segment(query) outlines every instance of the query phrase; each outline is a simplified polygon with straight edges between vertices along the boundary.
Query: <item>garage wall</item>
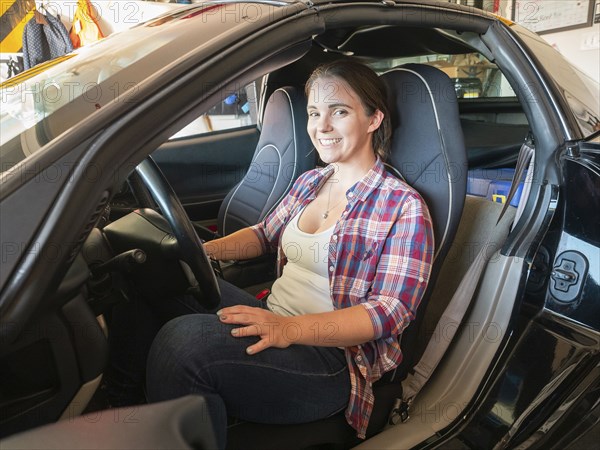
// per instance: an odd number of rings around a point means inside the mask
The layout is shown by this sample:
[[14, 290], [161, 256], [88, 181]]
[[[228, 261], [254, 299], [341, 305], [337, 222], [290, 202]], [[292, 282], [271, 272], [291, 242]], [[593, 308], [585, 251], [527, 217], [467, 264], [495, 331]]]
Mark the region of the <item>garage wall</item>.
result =
[[598, 82], [600, 82], [600, 24], [597, 24], [592, 27], [588, 27], [575, 30], [551, 34], [545, 34], [541, 36], [558, 50], [567, 59], [588, 75]]
[[[557, 33], [544, 33], [540, 36], [553, 46], [568, 60], [586, 74], [597, 82], [600, 82], [600, 23]], [[511, 19], [512, 15], [513, 0], [502, 0], [498, 1], [490, 0], [485, 0], [483, 8], [493, 13], [494, 4], [498, 5], [498, 14]], [[525, 6], [537, 7], [542, 6], [544, 2], [550, 3], [552, 2], [559, 7], [564, 6], [565, 2], [575, 2], [575, 0], [529, 0]], [[529, 10], [533, 12], [526, 17], [530, 20], [535, 21], [538, 15], [544, 13], [540, 8], [539, 12], [534, 13], [534, 9]], [[600, 3], [600, 0], [591, 0], [593, 4]], [[515, 0], [523, 3], [525, 0]], [[527, 27], [526, 23], [520, 24]]]

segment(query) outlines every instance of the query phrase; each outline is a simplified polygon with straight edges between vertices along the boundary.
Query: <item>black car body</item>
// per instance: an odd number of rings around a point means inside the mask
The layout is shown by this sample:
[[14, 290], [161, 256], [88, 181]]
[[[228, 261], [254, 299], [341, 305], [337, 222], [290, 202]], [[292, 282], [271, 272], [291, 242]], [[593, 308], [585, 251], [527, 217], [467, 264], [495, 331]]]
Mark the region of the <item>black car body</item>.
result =
[[[354, 55], [381, 72], [404, 62], [425, 62], [433, 55], [475, 54], [492, 67], [498, 86], [510, 86], [515, 95], [481, 97], [490, 89], [477, 81], [477, 96], [460, 95], [464, 81], [456, 84], [470, 170], [513, 169], [522, 143], [529, 135], [536, 149], [529, 191], [520, 206], [520, 217], [483, 274], [470, 312], [426, 390], [415, 400], [408, 422], [390, 426], [366, 440], [361, 448], [431, 448], [444, 444], [476, 448], [564, 448], [600, 421], [600, 152], [598, 89], [534, 33], [489, 13], [444, 2], [384, 1], [341, 1], [212, 3], [190, 5], [68, 56], [61, 63], [21, 75], [3, 86], [0, 211], [2, 246], [0, 285], [0, 435], [4, 437], [83, 412], [99, 382], [107, 361], [106, 338], [96, 318], [116, 297], [98, 303], [98, 284], [91, 285], [90, 259], [104, 262], [114, 255], [93, 246], [104, 223], [125, 216], [137, 206], [125, 183], [133, 170], [151, 152], [176, 191], [192, 220], [203, 225], [214, 223], [222, 199], [249, 169], [260, 132], [261, 111], [269, 94], [282, 85], [301, 85], [317, 62]], [[256, 118], [249, 126], [239, 122], [231, 129], [170, 137], [208, 112], [208, 116], [246, 114]], [[124, 447], [143, 446], [145, 437], [118, 432]], [[85, 443], [98, 449], [111, 429], [100, 428]], [[421, 340], [429, 338], [439, 309], [424, 323]], [[112, 275], [108, 292], [129, 282], [124, 274]], [[449, 265], [462, 261], [468, 239]], [[451, 283], [455, 288], [464, 272]]]

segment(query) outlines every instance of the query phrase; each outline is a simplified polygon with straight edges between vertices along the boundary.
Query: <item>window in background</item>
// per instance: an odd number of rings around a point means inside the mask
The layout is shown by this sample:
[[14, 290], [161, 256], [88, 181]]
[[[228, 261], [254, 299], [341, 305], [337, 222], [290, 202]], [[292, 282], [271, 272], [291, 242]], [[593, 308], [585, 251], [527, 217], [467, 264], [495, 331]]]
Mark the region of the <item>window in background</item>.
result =
[[455, 90], [458, 98], [481, 98], [516, 97], [515, 93], [496, 65], [490, 62], [479, 53], [467, 53], [469, 54], [447, 55], [438, 54], [404, 58], [396, 58], [375, 63], [371, 66], [378, 72], [381, 73], [394, 67], [409, 63], [415, 63], [431, 65], [446, 73], [454, 82]]
[[213, 132], [227, 130], [231, 130], [248, 126], [256, 125], [257, 119], [258, 82], [254, 81], [238, 90], [227, 91], [222, 95], [222, 100], [205, 113], [175, 134], [171, 139], [200, 135]]

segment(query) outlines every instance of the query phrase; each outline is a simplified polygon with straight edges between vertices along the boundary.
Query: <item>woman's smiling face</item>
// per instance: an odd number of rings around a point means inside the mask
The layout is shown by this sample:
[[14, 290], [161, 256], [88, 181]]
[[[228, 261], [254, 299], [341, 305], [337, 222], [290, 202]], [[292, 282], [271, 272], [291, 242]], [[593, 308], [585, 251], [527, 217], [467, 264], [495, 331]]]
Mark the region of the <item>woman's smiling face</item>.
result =
[[335, 163], [343, 163], [373, 159], [372, 134], [379, 126], [383, 117], [382, 113], [378, 110], [371, 116], [367, 115], [364, 107], [359, 97], [344, 80], [332, 77], [315, 79], [310, 89], [307, 108], [308, 114], [308, 122], [307, 131], [322, 161], [328, 164]]

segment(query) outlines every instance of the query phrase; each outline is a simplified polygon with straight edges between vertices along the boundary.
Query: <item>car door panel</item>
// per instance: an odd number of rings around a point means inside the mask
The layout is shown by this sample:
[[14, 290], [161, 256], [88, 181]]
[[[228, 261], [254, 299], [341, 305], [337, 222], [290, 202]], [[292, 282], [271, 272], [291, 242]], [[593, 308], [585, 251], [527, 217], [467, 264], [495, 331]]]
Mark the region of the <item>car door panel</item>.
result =
[[259, 137], [259, 132], [255, 125], [233, 130], [221, 131], [194, 137], [172, 140], [164, 144], [153, 153], [153, 157], [173, 187], [193, 221], [204, 221], [216, 218], [221, 202], [227, 194], [243, 177], [249, 168]]
[[216, 448], [216, 438], [211, 426], [210, 420], [196, 420], [207, 412], [204, 398], [190, 395], [169, 401], [140, 406], [138, 405], [105, 411], [95, 412], [85, 416], [73, 417], [50, 426], [38, 428], [6, 439], [2, 443], [2, 448], [20, 449], [43, 448], [83, 449], [104, 448], [143, 448], [168, 449]]
[[57, 312], [50, 311], [40, 315], [29, 323], [18, 336], [13, 337], [11, 323], [4, 327], [3, 343], [0, 347], [0, 364], [2, 376], [2, 387], [0, 391], [0, 438], [26, 429], [55, 421], [62, 416], [75, 415], [88, 401], [72, 402], [82, 385], [99, 379], [108, 358], [108, 349], [105, 337], [98, 322], [91, 312], [84, 297], [79, 294], [71, 298], [62, 298], [63, 307]]

